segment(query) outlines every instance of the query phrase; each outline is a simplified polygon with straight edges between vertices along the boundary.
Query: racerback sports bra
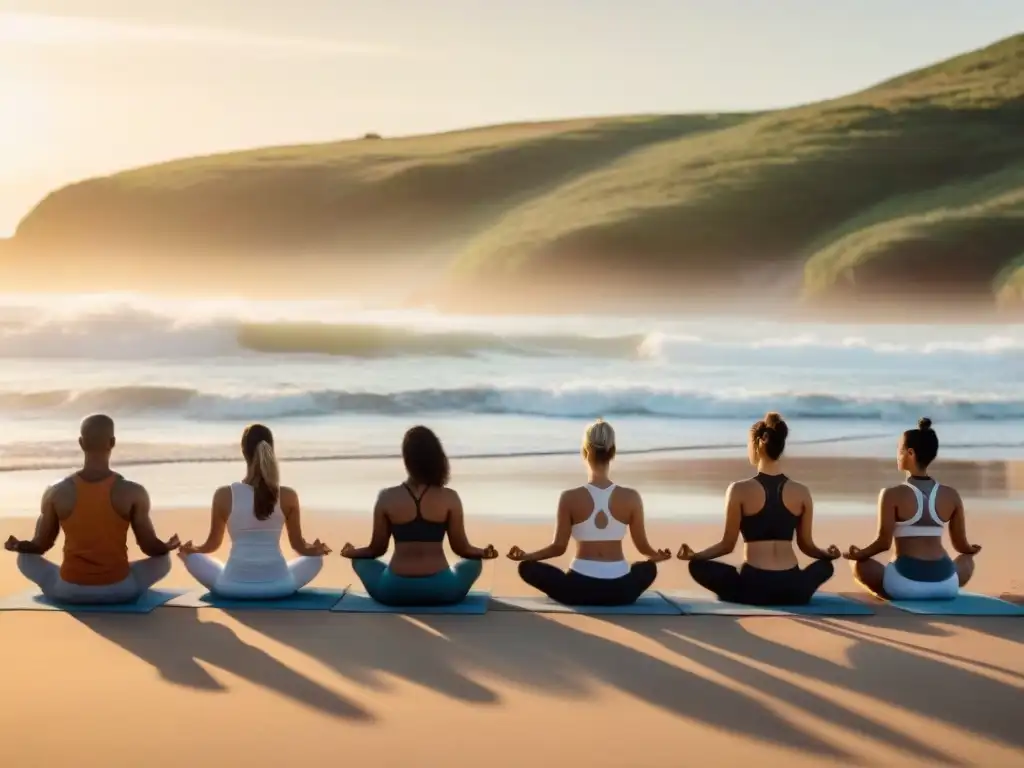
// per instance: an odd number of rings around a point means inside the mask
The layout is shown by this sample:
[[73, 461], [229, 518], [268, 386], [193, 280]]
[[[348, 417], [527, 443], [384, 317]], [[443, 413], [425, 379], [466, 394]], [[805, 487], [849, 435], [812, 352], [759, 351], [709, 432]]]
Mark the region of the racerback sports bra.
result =
[[[911, 519], [904, 521], [896, 521], [894, 533], [894, 537], [898, 538], [911, 537], [931, 537], [942, 536], [946, 523], [939, 516], [936, 509], [936, 500], [940, 485], [929, 477], [911, 477], [904, 484], [911, 488], [915, 495], [917, 502], [917, 512]], [[911, 480], [915, 480], [924, 485], [928, 493], [927, 499], [924, 491]], [[927, 483], [931, 483], [932, 487], [928, 490]]]
[[429, 489], [429, 486], [417, 497], [409, 486], [403, 482], [402, 487], [406, 489], [415, 504], [416, 515], [414, 519], [406, 523], [400, 524], [391, 523], [391, 531], [395, 542], [421, 542], [438, 543], [443, 542], [447, 532], [448, 521], [440, 522], [429, 521], [423, 518], [421, 511], [421, 501]]
[[793, 541], [799, 518], [788, 510], [783, 501], [783, 489], [788, 479], [785, 475], [768, 475], [759, 472], [754, 479], [763, 487], [765, 494], [765, 503], [757, 514], [741, 517], [740, 530], [745, 542], [777, 541]]

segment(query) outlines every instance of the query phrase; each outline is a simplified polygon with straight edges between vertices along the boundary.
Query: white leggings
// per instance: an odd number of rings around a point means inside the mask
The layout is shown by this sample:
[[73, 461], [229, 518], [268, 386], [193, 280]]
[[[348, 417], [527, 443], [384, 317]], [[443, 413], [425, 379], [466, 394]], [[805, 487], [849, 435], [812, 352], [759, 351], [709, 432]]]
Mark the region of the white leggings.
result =
[[71, 584], [60, 577], [60, 567], [39, 555], [19, 554], [17, 562], [18, 568], [25, 577], [36, 584], [45, 596], [59, 602], [79, 604], [101, 604], [134, 602], [144, 593], [169, 574], [171, 567], [169, 555], [148, 558], [130, 563], [130, 571], [128, 577], [114, 584], [97, 586]]
[[251, 599], [269, 599], [287, 597], [308, 584], [319, 574], [323, 566], [323, 557], [300, 557], [287, 563], [288, 572], [286, 576], [269, 581], [253, 582], [237, 582], [229, 581], [224, 578], [225, 565], [206, 554], [195, 553], [183, 557], [185, 567], [194, 578], [211, 592], [226, 598]]

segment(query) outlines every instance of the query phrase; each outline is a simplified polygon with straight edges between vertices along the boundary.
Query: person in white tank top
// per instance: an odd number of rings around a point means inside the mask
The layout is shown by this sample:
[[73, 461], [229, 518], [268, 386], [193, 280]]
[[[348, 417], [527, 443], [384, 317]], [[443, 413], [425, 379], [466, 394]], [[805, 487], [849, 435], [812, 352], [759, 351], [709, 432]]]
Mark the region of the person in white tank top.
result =
[[[278, 465], [273, 449], [273, 436], [270, 429], [258, 423], [245, 428], [242, 439], [242, 452], [247, 464], [246, 480], [217, 489], [213, 499], [210, 531], [205, 543], [197, 547], [190, 541], [181, 546], [179, 554], [190, 574], [212, 593], [228, 598], [243, 599], [279, 599], [291, 595], [312, 581], [322, 569], [323, 559], [331, 550], [318, 540], [309, 545], [302, 536], [298, 497], [294, 490], [280, 486]], [[231, 537], [231, 548], [227, 562], [223, 564], [209, 556], [223, 544], [225, 530]], [[291, 546], [301, 557], [287, 562], [281, 548], [281, 536], [286, 527]]]
[[[938, 454], [939, 442], [930, 419], [920, 419], [918, 429], [904, 431], [898, 448], [897, 466], [908, 477], [903, 484], [884, 489], [879, 497], [879, 525], [875, 541], [862, 549], [852, 545], [844, 556], [851, 562], [856, 580], [870, 592], [884, 599], [908, 600], [953, 599], [970, 579], [974, 570], [974, 557], [982, 548], [967, 541], [963, 502], [954, 488], [939, 485], [926, 472]], [[943, 533], [948, 524], [952, 546], [960, 554], [954, 562], [942, 547]], [[895, 542], [895, 557], [884, 566], [872, 558], [889, 550]]]
[[[581, 453], [588, 467], [589, 480], [586, 485], [564, 492], [560, 498], [554, 542], [530, 554], [514, 545], [506, 557], [519, 563], [519, 574], [526, 583], [557, 601], [569, 605], [626, 605], [634, 603], [653, 583], [657, 575], [657, 563], [671, 558], [670, 549], [656, 550], [648, 543], [644, 523], [642, 498], [635, 490], [615, 485], [609, 478], [609, 466], [615, 455], [615, 436], [612, 426], [600, 419], [585, 430]], [[541, 561], [564, 555], [571, 537], [577, 542], [577, 552], [567, 572]], [[621, 545], [628, 530], [635, 546], [648, 560], [631, 564], [626, 561]]]

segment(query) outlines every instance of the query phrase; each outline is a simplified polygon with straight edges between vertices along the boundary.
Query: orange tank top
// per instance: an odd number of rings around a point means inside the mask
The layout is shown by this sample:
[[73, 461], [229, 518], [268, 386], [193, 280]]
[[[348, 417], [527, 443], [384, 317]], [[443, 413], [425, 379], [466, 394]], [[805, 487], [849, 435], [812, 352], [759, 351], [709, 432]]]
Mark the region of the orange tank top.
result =
[[129, 522], [115, 511], [111, 498], [112, 489], [119, 476], [113, 473], [108, 479], [91, 483], [75, 475], [76, 499], [71, 515], [60, 522], [65, 538], [60, 576], [67, 583], [85, 586], [96, 586], [114, 584], [127, 578], [130, 572], [127, 549]]

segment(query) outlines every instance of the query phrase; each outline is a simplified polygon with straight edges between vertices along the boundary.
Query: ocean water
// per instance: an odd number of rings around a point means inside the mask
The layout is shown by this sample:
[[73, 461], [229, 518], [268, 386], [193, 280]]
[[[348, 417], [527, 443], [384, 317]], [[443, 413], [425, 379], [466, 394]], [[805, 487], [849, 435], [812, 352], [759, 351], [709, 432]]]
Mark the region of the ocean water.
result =
[[[452, 455], [499, 463], [518, 455], [574, 455], [585, 423], [601, 415], [616, 426], [620, 451], [710, 453], [742, 447], [749, 424], [769, 409], [780, 410], [790, 423], [792, 451], [854, 455], [891, 455], [897, 434], [924, 415], [934, 419], [947, 457], [1016, 458], [1024, 455], [1024, 325], [811, 325], [719, 317], [451, 317], [428, 311], [383, 311], [337, 302], [255, 302], [232, 299], [183, 301], [136, 295], [93, 295], [73, 297], [0, 296], [0, 481], [18, 498], [22, 484], [66, 470], [77, 461], [76, 423], [90, 412], [105, 411], [118, 420], [119, 462], [143, 468], [235, 460], [240, 431], [247, 422], [261, 420], [275, 428], [280, 454], [287, 461], [331, 468], [364, 457], [395, 457], [404, 429], [417, 422], [435, 427]], [[209, 487], [194, 501], [207, 502]]]

